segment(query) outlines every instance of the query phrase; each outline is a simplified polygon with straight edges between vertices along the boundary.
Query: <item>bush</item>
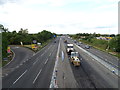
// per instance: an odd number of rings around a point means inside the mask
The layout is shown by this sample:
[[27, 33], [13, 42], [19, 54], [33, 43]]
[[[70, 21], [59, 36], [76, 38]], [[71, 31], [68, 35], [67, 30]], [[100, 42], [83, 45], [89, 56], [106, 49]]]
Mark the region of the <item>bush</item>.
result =
[[116, 36], [116, 37], [110, 40], [109, 45], [111, 50], [118, 52], [120, 52], [120, 36]]

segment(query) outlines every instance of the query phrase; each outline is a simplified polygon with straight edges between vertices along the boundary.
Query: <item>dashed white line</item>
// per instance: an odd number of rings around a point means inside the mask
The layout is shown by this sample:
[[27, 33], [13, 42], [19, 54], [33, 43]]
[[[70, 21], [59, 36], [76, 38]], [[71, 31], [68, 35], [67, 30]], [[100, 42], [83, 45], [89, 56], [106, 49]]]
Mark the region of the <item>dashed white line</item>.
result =
[[16, 66], [16, 68], [19, 68], [19, 66]]
[[33, 57], [35, 54], [34, 52]]
[[22, 63], [19, 65], [24, 65]]
[[104, 60], [107, 61], [107, 59]]
[[48, 55], [51, 56], [51, 53]]
[[36, 62], [39, 60], [36, 60], [33, 64], [33, 65], [37, 63]]
[[40, 70], [33, 82], [33, 85], [40, 74], [42, 70], [41, 68]]
[[48, 57], [47, 59], [44, 64], [46, 64], [48, 61]]
[[45, 54], [43, 53], [41, 56], [43, 56]]
[[8, 74], [5, 74], [5, 76], [8, 76]]
[[26, 70], [20, 77], [19, 76], [17, 80], [16, 78], [16, 81], [12, 84], [15, 84], [24, 74], [28, 71]]

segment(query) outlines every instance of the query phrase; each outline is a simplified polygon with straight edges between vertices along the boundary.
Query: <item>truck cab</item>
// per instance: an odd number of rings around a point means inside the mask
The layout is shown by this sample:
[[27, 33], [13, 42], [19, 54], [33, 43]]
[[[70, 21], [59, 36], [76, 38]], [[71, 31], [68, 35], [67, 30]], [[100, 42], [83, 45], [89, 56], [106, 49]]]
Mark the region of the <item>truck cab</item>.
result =
[[73, 48], [73, 44], [67, 44], [67, 51], [68, 55], [71, 55], [71, 53], [74, 49]]

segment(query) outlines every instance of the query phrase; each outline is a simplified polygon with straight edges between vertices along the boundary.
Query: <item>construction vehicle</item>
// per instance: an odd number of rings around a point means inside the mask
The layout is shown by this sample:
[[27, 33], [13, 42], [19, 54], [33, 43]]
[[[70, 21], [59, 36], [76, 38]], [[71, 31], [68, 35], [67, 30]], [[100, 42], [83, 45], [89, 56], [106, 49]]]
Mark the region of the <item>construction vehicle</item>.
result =
[[64, 43], [67, 43], [67, 40], [64, 40]]
[[70, 60], [71, 62], [74, 66], [80, 66], [80, 61], [78, 52], [71, 52]]
[[71, 51], [72, 53], [74, 51], [73, 46], [73, 44], [67, 44], [67, 51], [68, 55], [71, 55]]

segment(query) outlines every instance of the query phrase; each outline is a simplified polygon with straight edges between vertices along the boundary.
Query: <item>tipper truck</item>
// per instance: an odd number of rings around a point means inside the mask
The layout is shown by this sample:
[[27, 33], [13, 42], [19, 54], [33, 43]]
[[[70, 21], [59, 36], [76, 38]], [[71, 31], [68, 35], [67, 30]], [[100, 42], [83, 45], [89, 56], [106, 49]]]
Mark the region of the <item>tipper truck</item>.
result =
[[70, 62], [75, 66], [80, 66], [80, 62], [81, 64], [79, 57], [79, 53], [74, 50], [73, 45], [74, 44], [67, 44], [67, 51], [68, 55], [70, 58]]
[[80, 66], [80, 61], [78, 52], [71, 52], [70, 60], [71, 62], [74, 66]]

